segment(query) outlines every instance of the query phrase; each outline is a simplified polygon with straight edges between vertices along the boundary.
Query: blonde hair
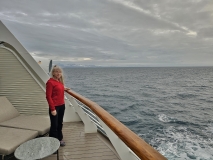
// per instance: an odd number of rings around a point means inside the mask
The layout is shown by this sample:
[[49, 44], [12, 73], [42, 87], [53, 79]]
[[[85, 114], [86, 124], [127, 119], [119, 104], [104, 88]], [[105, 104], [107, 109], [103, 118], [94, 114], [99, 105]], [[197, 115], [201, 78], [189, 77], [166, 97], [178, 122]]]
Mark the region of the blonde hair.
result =
[[61, 76], [59, 80], [64, 86], [64, 77], [62, 68], [57, 65], [54, 65], [52, 68], [50, 76], [53, 77], [54, 77], [53, 73], [57, 70], [59, 70], [61, 72]]

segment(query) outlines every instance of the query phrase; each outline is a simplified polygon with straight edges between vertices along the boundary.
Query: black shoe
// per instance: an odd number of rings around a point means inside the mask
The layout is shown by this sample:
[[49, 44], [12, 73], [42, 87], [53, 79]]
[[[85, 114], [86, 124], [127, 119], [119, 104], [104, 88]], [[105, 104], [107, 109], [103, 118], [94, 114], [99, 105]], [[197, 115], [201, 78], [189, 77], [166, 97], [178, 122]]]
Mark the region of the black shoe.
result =
[[64, 141], [62, 141], [64, 140], [60, 141], [60, 146], [62, 147], [66, 145]]

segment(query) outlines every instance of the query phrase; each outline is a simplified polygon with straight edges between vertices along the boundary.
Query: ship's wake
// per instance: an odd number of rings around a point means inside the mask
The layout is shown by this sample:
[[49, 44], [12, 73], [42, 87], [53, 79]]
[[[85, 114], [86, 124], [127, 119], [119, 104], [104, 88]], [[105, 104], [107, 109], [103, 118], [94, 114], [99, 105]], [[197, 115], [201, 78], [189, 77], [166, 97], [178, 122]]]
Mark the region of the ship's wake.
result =
[[[202, 130], [202, 134], [203, 136], [198, 135], [192, 132], [189, 128], [180, 126], [177, 127], [173, 126], [166, 127], [165, 129], [159, 130], [159, 132], [154, 136], [153, 137], [149, 143], [153, 146], [161, 153], [170, 160], [189, 160], [193, 159], [198, 160], [213, 160], [213, 124], [209, 122], [208, 127], [206, 127]], [[159, 115], [158, 117], [160, 121], [166, 122], [174, 122], [175, 119], [167, 116], [165, 115]]]

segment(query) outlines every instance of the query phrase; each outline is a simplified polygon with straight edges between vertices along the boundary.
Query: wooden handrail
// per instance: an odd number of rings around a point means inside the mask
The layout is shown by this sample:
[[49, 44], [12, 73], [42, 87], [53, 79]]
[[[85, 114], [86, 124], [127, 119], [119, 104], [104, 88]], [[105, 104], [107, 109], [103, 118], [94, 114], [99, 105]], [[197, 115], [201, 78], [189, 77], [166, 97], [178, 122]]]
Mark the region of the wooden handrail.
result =
[[168, 160], [151, 146], [148, 144], [137, 135], [133, 132], [127, 127], [120, 122], [114, 117], [106, 111], [96, 103], [71, 90], [66, 91], [66, 92], [90, 108], [106, 125], [123, 141], [137, 156], [143, 160]]

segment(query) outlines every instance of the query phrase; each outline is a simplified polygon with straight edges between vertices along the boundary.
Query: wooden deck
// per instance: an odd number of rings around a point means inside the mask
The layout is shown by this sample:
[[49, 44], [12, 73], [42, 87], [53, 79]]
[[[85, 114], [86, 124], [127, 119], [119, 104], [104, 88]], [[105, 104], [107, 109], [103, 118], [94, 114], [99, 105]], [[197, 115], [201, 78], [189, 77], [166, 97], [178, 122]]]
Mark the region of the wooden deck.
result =
[[[59, 152], [59, 159], [62, 160], [118, 160], [120, 159], [118, 155], [113, 147], [105, 137], [99, 133], [90, 133], [85, 134], [84, 131], [84, 126], [82, 122], [74, 122], [70, 123], [64, 123], [63, 128], [64, 141], [66, 142], [66, 146], [62, 147], [60, 147]], [[58, 159], [56, 154], [48, 157], [43, 160], [54, 160]]]
[[[62, 147], [60, 147], [59, 152], [59, 160], [120, 160], [119, 156], [116, 152], [114, 148], [111, 144], [108, 139], [98, 132], [99, 133], [90, 133], [85, 134], [84, 131], [84, 124], [81, 122], [70, 122], [68, 123], [64, 123], [63, 128], [64, 141], [66, 142], [66, 146]], [[57, 154], [54, 154], [50, 156], [43, 159], [44, 160], [57, 160]], [[13, 160], [18, 160], [13, 156], [9, 158], [6, 159]]]

